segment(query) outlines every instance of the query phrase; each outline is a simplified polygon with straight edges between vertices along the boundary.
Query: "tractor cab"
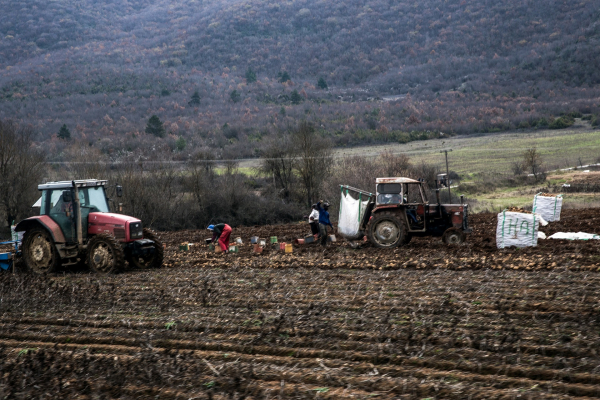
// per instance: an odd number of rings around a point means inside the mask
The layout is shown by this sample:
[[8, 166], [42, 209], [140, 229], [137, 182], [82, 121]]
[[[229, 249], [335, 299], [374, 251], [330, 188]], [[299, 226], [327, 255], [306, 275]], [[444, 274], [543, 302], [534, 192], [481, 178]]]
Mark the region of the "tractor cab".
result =
[[423, 187], [423, 181], [403, 177], [401, 178], [376, 178], [376, 203], [373, 211], [389, 208], [401, 207], [406, 211], [407, 223], [409, 230], [415, 230], [419, 231], [425, 229], [425, 220], [424, 215], [428, 202], [426, 193]]
[[106, 213], [110, 212], [105, 191], [106, 180], [87, 180], [83, 181], [75, 181], [78, 193], [80, 206], [78, 208], [75, 203], [75, 187], [71, 181], [55, 182], [39, 185], [38, 188], [42, 193], [40, 208], [40, 215], [47, 215], [59, 226], [63, 233], [67, 242], [77, 242], [77, 224], [80, 219], [82, 226], [82, 238], [86, 240], [88, 231], [88, 217], [91, 212], [95, 212]]
[[423, 189], [421, 181], [408, 178], [376, 178], [376, 206], [380, 206], [406, 204], [423, 204], [427, 202], [426, 192]]

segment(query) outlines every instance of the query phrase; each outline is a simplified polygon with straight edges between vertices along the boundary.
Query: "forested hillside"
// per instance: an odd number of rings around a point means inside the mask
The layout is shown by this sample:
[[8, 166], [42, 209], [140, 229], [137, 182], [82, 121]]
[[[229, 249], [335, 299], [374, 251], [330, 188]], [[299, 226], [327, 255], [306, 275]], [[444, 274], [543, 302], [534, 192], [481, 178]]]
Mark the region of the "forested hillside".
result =
[[[105, 0], [19, 1], [0, 0], [0, 117], [33, 125], [39, 143], [57, 159], [68, 157], [74, 142], [85, 142], [114, 159], [133, 154], [171, 154], [184, 158], [202, 149], [223, 158], [259, 156], [268, 138], [307, 118], [338, 145], [421, 139], [447, 134], [483, 132], [551, 125], [561, 114], [598, 113], [600, 74], [600, 1], [458, 0], [383, 0], [330, 2], [317, 0], [275, 1], [243, 0], [160, 0], [114, 1]], [[146, 129], [149, 118], [155, 114], [165, 130]]]

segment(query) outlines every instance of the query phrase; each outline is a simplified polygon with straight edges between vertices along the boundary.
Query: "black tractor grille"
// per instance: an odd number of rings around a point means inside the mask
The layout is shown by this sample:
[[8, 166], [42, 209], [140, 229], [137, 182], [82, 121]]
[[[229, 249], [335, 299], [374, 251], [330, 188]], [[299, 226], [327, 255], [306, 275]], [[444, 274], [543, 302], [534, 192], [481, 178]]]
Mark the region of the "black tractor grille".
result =
[[130, 234], [130, 238], [135, 240], [138, 239], [142, 239], [143, 237], [143, 230], [141, 222], [134, 222], [136, 223], [131, 223], [129, 224]]
[[121, 239], [125, 239], [125, 229], [123, 228], [114, 228], [114, 236], [115, 238], [120, 240]]

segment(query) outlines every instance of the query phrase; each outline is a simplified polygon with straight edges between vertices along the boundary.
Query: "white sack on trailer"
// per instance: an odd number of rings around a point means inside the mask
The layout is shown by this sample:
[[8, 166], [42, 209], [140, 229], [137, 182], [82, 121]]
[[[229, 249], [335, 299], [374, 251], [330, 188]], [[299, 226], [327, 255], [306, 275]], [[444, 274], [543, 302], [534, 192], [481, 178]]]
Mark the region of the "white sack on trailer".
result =
[[498, 214], [497, 235], [496, 233], [497, 248], [504, 248], [513, 246], [518, 247], [528, 247], [537, 245], [540, 220], [539, 216], [535, 214], [530, 214], [524, 213], [504, 211]]
[[360, 220], [363, 216], [366, 210], [368, 203], [368, 201], [362, 199], [362, 197], [359, 193], [359, 199], [355, 199], [346, 191], [342, 190], [340, 205], [340, 213], [338, 221], [338, 232], [347, 239], [355, 239], [359, 236], [360, 224]]
[[543, 196], [539, 193], [534, 196], [533, 207], [533, 212], [540, 214], [546, 221], [550, 222], [559, 221], [562, 207], [563, 199], [562, 195], [552, 196], [554, 197]]

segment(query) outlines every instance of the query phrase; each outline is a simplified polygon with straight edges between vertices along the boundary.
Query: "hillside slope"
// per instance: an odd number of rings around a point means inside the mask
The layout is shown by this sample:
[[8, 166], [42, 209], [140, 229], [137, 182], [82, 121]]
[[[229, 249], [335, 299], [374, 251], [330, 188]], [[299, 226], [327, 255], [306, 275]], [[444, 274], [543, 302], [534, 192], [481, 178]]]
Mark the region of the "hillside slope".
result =
[[[561, 107], [556, 104], [566, 100], [595, 98], [600, 80], [600, 0], [583, 0], [576, 3], [554, 0], [542, 2], [511, 0], [499, 2], [489, 0], [359, 1], [330, 2], [317, 0], [289, 1], [142, 0], [138, 1], [13, 1], [0, 1], [0, 115], [34, 124], [40, 132], [40, 140], [47, 140], [64, 122], [72, 128], [74, 137], [91, 139], [142, 131], [149, 116], [156, 113], [167, 121], [173, 135], [186, 137], [200, 146], [223, 148], [250, 135], [249, 125], [263, 132], [270, 123], [281, 124], [280, 106], [286, 106], [288, 118], [306, 116], [306, 104], [326, 104], [327, 114], [313, 107], [312, 114], [327, 131], [342, 135], [354, 135], [356, 129], [417, 130], [476, 131], [514, 126], [519, 119], [493, 122], [489, 117], [484, 125], [460, 126], [442, 116], [447, 112], [413, 112], [428, 107], [408, 103], [388, 112], [383, 122], [380, 114], [364, 115], [381, 107], [360, 103], [388, 95], [411, 95], [413, 100], [439, 100], [452, 91], [446, 102], [466, 101], [461, 108], [480, 101], [503, 102], [499, 94], [539, 104], [535, 112], [550, 115]], [[226, 123], [233, 127], [245, 116], [245, 128], [229, 138], [221, 132], [208, 143], [205, 137], [187, 137], [203, 130], [208, 137]], [[198, 91], [202, 99], [191, 114], [188, 102], [193, 91]], [[245, 80], [249, 68], [257, 75], [256, 84]], [[327, 92], [316, 87], [319, 77], [330, 86]], [[279, 83], [282, 71], [288, 73], [291, 81]], [[290, 99], [293, 89], [301, 93], [301, 101]], [[358, 102], [363, 105], [354, 109], [340, 102]], [[594, 100], [582, 106], [587, 113]], [[509, 107], [500, 106], [504, 115]], [[239, 98], [230, 95], [237, 89]], [[475, 113], [465, 115], [479, 119]], [[563, 112], [572, 111], [563, 105]]]

